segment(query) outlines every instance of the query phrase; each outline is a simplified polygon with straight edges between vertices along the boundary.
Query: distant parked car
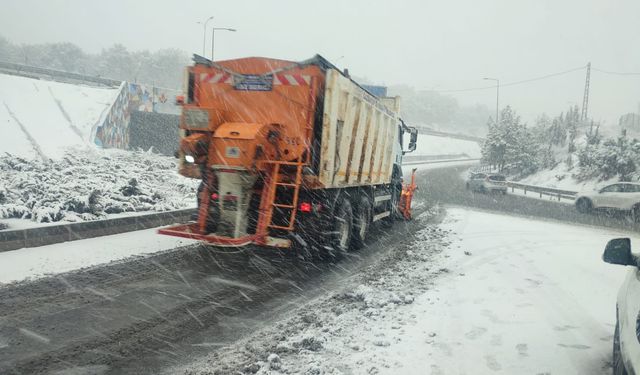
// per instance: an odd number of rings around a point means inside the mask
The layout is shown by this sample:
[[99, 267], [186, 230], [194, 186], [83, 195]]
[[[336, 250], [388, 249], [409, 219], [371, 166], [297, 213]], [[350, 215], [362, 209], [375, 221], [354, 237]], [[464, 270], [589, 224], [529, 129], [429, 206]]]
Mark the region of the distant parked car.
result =
[[603, 256], [603, 260], [608, 263], [629, 266], [627, 276], [618, 293], [616, 304], [616, 323], [613, 341], [613, 375], [621, 375], [636, 374], [640, 373], [640, 322], [639, 318], [640, 304], [640, 271], [638, 267], [638, 256], [631, 253], [630, 238], [618, 238], [610, 241], [606, 246]]
[[472, 173], [469, 177], [466, 183], [466, 189], [476, 192], [499, 192], [505, 194], [507, 191], [506, 178], [504, 175], [495, 173]]
[[582, 213], [586, 213], [595, 209], [606, 210], [627, 211], [631, 213], [634, 221], [640, 221], [640, 183], [634, 183], [622, 182], [606, 186], [599, 190], [585, 193], [579, 193], [576, 199], [576, 209]]

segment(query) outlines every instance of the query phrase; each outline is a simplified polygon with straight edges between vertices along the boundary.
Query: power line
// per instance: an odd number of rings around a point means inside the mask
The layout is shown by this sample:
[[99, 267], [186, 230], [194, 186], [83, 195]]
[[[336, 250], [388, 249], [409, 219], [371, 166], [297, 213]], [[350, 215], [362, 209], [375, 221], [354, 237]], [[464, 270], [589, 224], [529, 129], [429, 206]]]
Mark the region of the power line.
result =
[[592, 68], [592, 70], [602, 73], [613, 75], [630, 76], [636, 75], [640, 75], [640, 73], [636, 72], [618, 72], [605, 70], [596, 68]]
[[[559, 72], [533, 78], [500, 84], [501, 87], [517, 85], [537, 81], [542, 80], [570, 73], [581, 70], [585, 70], [586, 66], [582, 66]], [[468, 88], [464, 89], [442, 90], [433, 90], [429, 89], [420, 91], [430, 91], [444, 93], [462, 92], [484, 90], [489, 89], [493, 89], [497, 86], [493, 85], [491, 86], [487, 86]]]

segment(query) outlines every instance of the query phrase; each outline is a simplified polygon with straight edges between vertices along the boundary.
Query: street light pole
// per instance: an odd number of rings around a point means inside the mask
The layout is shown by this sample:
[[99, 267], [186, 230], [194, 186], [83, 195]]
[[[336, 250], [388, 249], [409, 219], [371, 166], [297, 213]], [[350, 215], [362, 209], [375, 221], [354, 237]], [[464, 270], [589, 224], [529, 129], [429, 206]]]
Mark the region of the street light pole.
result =
[[499, 124], [499, 79], [495, 78], [493, 78], [485, 77], [484, 80], [488, 80], [495, 81], [496, 83], [496, 118], [495, 116], [496, 125]]
[[214, 27], [212, 28], [211, 45], [211, 61], [214, 61], [214, 39], [215, 31], [218, 30], [224, 30], [234, 32], [238, 31], [237, 30], [232, 28], [220, 28]]
[[206, 58], [205, 54], [206, 52], [206, 31], [209, 20], [210, 22], [213, 18], [213, 16], [211, 16], [203, 22], [196, 22], [199, 24], [203, 24], [203, 49], [202, 56]]

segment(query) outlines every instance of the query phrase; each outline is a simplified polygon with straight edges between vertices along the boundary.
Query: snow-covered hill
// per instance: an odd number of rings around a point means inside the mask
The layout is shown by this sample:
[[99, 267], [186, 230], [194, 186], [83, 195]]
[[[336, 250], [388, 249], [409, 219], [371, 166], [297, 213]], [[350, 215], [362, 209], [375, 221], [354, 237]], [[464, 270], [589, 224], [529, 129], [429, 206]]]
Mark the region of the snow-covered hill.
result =
[[8, 153], [26, 158], [55, 159], [62, 157], [67, 148], [92, 144], [90, 138], [94, 126], [100, 122], [104, 114], [118, 94], [119, 88], [103, 88], [41, 80], [12, 75], [0, 74], [0, 154]]

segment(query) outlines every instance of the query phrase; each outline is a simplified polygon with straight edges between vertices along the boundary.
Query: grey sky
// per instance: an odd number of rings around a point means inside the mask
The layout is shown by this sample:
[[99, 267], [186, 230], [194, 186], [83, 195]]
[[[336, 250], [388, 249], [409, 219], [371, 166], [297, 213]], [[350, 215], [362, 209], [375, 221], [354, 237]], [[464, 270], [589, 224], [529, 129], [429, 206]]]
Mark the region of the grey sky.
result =
[[[216, 58], [222, 59], [255, 55], [297, 60], [320, 53], [341, 67], [348, 67], [353, 74], [381, 83], [391, 84], [404, 83], [416, 88], [457, 89], [488, 85], [481, 77], [499, 77], [504, 83], [536, 77], [585, 65], [589, 60], [596, 68], [625, 72], [640, 72], [640, 0], [553, 0], [521, 1], [517, 0], [367, 1], [328, 0], [307, 2], [290, 0], [272, 1], [183, 1], [143, 0], [133, 1], [31, 0], [11, 1], [3, 0], [0, 15], [0, 34], [15, 42], [28, 43], [70, 41], [93, 53], [120, 42], [130, 49], [158, 49], [170, 47], [201, 53], [202, 47], [202, 27], [195, 22], [214, 14], [216, 27], [237, 27], [237, 33], [220, 32], [216, 36]], [[581, 71], [546, 80], [504, 88], [501, 93], [501, 104], [511, 104], [529, 121], [542, 111], [554, 116], [571, 104], [581, 105], [585, 73]], [[593, 72], [590, 111], [595, 119], [614, 124], [621, 113], [637, 112], [640, 101], [640, 76], [616, 76]], [[481, 103], [493, 108], [495, 104], [495, 90], [449, 93], [464, 104]]]

